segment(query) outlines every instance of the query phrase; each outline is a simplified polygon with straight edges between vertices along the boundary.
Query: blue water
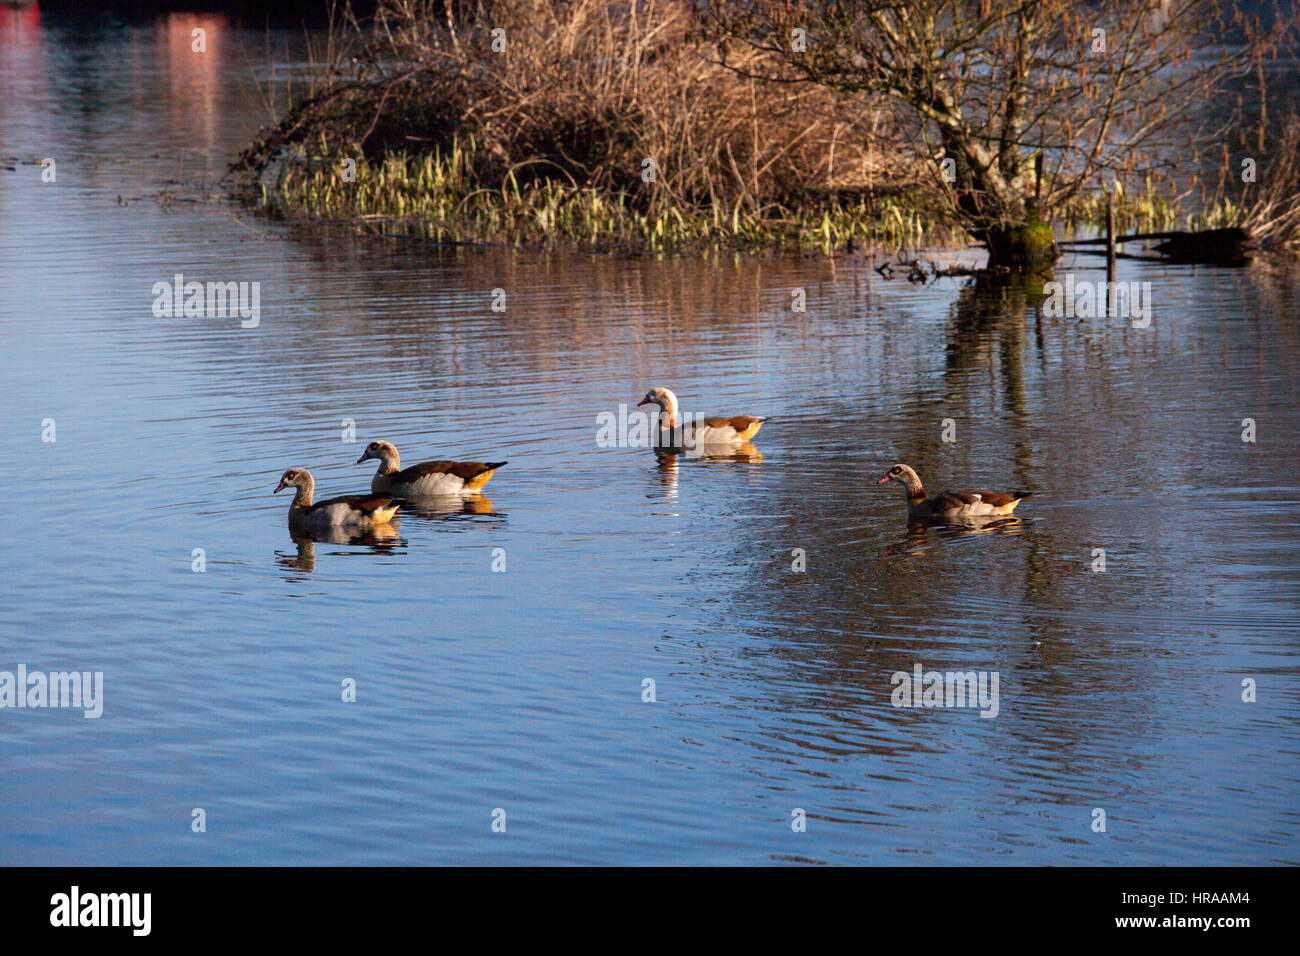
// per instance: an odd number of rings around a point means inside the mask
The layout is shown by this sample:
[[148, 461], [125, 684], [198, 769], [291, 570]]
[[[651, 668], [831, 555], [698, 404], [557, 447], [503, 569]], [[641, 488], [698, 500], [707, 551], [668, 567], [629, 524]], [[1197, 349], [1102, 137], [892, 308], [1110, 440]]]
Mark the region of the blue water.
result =
[[[243, 142], [311, 71], [296, 34], [247, 30], [211, 17], [93, 25], [45, 18], [0, 27], [0, 311], [4, 416], [0, 416], [0, 669], [102, 671], [104, 712], [0, 709], [0, 861], [11, 864], [842, 863], [1258, 864], [1299, 862], [1300, 531], [1297, 270], [1271, 264], [1236, 271], [1122, 263], [1118, 279], [1151, 282], [1153, 323], [1046, 317], [1032, 292], [944, 280], [924, 288], [875, 275], [870, 257], [654, 259], [495, 250], [446, 252], [420, 242], [316, 236], [263, 220], [222, 198], [212, 185]], [[273, 488], [286, 467], [309, 467], [323, 495], [367, 490], [372, 466], [353, 464], [367, 440], [394, 441], [407, 463], [446, 457], [508, 462], [469, 506], [401, 516], [391, 541], [296, 542]], [[596, 418], [655, 385], [672, 386], [692, 411], [772, 416], [746, 460], [658, 460], [644, 449], [599, 447]], [[899, 490], [874, 483], [894, 461], [910, 462], [929, 487], [1031, 488], [1017, 524], [993, 531], [908, 530]], [[179, 272], [191, 279], [260, 282], [260, 325], [243, 330], [237, 318], [155, 318], [151, 288]], [[998, 671], [1000, 712], [892, 707], [892, 673], [927, 669]], [[212, 56], [199, 67], [185, 55], [193, 23], [207, 24]], [[1076, 257], [1057, 271], [1099, 281], [1096, 259]], [[807, 289], [807, 314], [789, 311], [793, 288]], [[44, 157], [57, 159], [57, 182], [40, 182]], [[507, 290], [506, 312], [492, 312], [492, 289]]]

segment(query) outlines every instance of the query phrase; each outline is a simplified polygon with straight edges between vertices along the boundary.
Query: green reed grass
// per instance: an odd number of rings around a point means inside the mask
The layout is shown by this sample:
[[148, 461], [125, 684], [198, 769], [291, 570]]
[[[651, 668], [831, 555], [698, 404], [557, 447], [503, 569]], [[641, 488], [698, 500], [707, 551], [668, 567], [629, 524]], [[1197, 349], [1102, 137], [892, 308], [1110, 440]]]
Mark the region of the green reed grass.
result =
[[[261, 190], [261, 204], [289, 217], [319, 222], [340, 222], [373, 233], [418, 234], [437, 241], [671, 251], [707, 248], [749, 250], [777, 248], [831, 252], [850, 245], [888, 249], [953, 246], [970, 243], [970, 237], [935, 210], [909, 204], [905, 194], [844, 202], [825, 198], [798, 209], [776, 208], [759, 217], [742, 204], [701, 208], [651, 203], [625, 191], [610, 193], [557, 178], [524, 178], [520, 171], [510, 172], [498, 188], [479, 185], [476, 146], [472, 140], [425, 154], [390, 154], [379, 163], [357, 162], [355, 182], [344, 179], [343, 161], [322, 148], [309, 159], [284, 164], [275, 187]], [[1116, 229], [1121, 233], [1214, 229], [1242, 224], [1247, 208], [1220, 197], [1209, 209], [1189, 211], [1164, 196], [1153, 181], [1136, 191], [1114, 190]], [[1107, 217], [1107, 196], [1096, 193], [1061, 211], [1058, 221], [1070, 233], [1102, 231]]]
[[477, 148], [472, 139], [424, 154], [390, 154], [378, 163], [357, 162], [355, 181], [344, 179], [344, 161], [321, 144], [310, 156], [284, 164], [274, 188], [263, 192], [261, 203], [291, 217], [354, 224], [370, 232], [416, 233], [435, 240], [530, 245], [568, 244], [597, 248], [613, 246], [658, 251], [698, 248], [795, 248], [830, 252], [850, 244], [893, 248], [964, 243], [969, 239], [961, 230], [893, 196], [873, 201], [818, 200], [801, 209], [770, 208], [758, 216], [745, 206], [694, 208], [624, 191], [612, 193], [557, 178], [526, 178], [524, 170], [511, 171], [499, 187], [482, 186], [477, 175]]

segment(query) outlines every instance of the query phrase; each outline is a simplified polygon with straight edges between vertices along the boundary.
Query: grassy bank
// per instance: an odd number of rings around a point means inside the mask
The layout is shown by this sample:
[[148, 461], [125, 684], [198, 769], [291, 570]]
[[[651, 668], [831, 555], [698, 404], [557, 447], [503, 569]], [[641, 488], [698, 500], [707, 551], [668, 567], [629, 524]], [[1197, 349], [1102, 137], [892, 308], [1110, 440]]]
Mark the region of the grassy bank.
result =
[[[330, 70], [314, 90], [251, 144], [235, 165], [256, 201], [277, 215], [304, 222], [331, 222], [374, 233], [418, 234], [442, 241], [573, 245], [597, 249], [892, 249], [962, 244], [972, 241], [953, 213], [952, 197], [918, 127], [887, 98], [808, 85], [761, 82], [762, 53], [730, 54], [724, 67], [720, 41], [709, 40], [691, 3], [680, 0], [645, 0], [629, 5], [597, 0], [495, 0], [446, 6], [439, 0], [382, 0], [375, 23], [342, 22], [330, 38]], [[1118, 224], [1126, 232], [1239, 224], [1246, 212], [1218, 194], [1191, 206], [1148, 178], [1137, 192], [1115, 191]], [[1092, 190], [1053, 212], [1057, 225], [1089, 233], [1105, 226], [1107, 198]]]
[[[364, 233], [414, 235], [445, 242], [521, 245], [567, 245], [596, 250], [623, 249], [657, 251], [725, 248], [743, 251], [766, 249], [830, 251], [855, 248], [902, 249], [959, 246], [972, 240], [940, 210], [905, 192], [810, 196], [794, 209], [769, 207], [761, 217], [740, 206], [681, 207], [671, 202], [648, 211], [639, 197], [624, 190], [613, 194], [565, 180], [521, 177], [511, 171], [500, 186], [483, 187], [474, 174], [473, 141], [423, 155], [392, 154], [373, 164], [363, 160], [345, 174], [343, 159], [323, 148], [306, 161], [283, 166], [275, 184], [264, 186], [258, 201], [277, 216], [306, 223], [342, 224]], [[1207, 208], [1172, 202], [1152, 183], [1137, 194], [1116, 193], [1116, 224], [1120, 233], [1223, 228], [1244, 220], [1244, 207], [1221, 198]], [[1081, 200], [1058, 220], [1073, 235], [1101, 233], [1107, 221], [1107, 197], [1098, 194]]]
[[943, 215], [943, 194], [933, 186], [933, 164], [915, 150], [912, 131], [888, 104], [808, 86], [765, 84], [723, 66], [689, 1], [647, 0], [631, 5], [595, 0], [500, 0], [445, 8], [432, 0], [383, 0], [375, 24], [343, 23], [330, 39], [332, 69], [313, 91], [252, 143], [236, 165], [257, 200], [281, 216], [307, 221], [346, 222], [366, 231], [416, 233], [443, 240], [518, 243], [571, 243], [597, 248], [785, 247], [838, 249], [850, 244], [911, 245], [963, 242], [967, 237]]
[[280, 215], [305, 221], [343, 222], [369, 232], [415, 234], [442, 241], [572, 245], [593, 249], [679, 250], [705, 248], [759, 249], [768, 248], [829, 250], [869, 245], [897, 248], [965, 243], [968, 239], [961, 229], [944, 222], [937, 210], [918, 208], [907, 195], [810, 195], [793, 208], [769, 204], [757, 215], [743, 204], [698, 206], [649, 201], [635, 190], [610, 191], [564, 179], [525, 176], [513, 170], [506, 173], [500, 186], [483, 186], [476, 172], [476, 144], [472, 141], [423, 154], [391, 154], [374, 163], [363, 161], [345, 173], [343, 159], [321, 150], [308, 162], [284, 166], [275, 185], [265, 189], [260, 200]]

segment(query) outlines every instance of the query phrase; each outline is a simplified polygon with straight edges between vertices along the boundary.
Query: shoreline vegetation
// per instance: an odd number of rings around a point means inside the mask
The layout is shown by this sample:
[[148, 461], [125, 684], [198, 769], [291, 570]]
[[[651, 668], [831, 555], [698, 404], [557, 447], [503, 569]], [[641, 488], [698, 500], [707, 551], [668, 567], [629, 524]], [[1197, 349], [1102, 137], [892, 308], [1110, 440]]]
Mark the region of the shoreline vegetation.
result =
[[[262, 129], [233, 165], [243, 197], [269, 214], [313, 226], [337, 225], [374, 235], [415, 235], [446, 243], [563, 246], [600, 251], [887, 251], [985, 244], [992, 264], [1016, 266], [1055, 259], [1058, 238], [1127, 233], [1240, 229], [1252, 248], [1294, 250], [1300, 231], [1300, 120], [1271, 118], [1263, 62], [1295, 25], [1275, 18], [1265, 30], [1240, 15], [1234, 22], [1240, 47], [1173, 84], [1180, 57], [1200, 48], [1182, 34], [1165, 54], [1096, 53], [1088, 23], [1108, 22], [1105, 10], [1068, 0], [957, 3], [967, 14], [918, 27], [892, 4], [849, 5], [859, 22], [834, 22], [843, 4], [794, 0], [727, 2], [568, 0], [380, 0], [374, 20], [363, 24], [345, 9], [331, 26], [321, 79], [278, 123]], [[1162, 104], [1159, 96], [1211, 97], [1235, 81], [1238, 97], [1257, 97], [1256, 121], [1222, 116], [1209, 137], [1193, 125], [1205, 116]], [[970, 59], [899, 52], [917, 39], [896, 35], [904, 27], [983, 51]], [[1059, 70], [1061, 32], [1079, 40], [1078, 74]], [[1113, 118], [1074, 114], [1101, 99], [1127, 104]], [[1056, 57], [1036, 78], [1031, 43]], [[1021, 57], [1008, 72], [978, 67], [1010, 53]], [[896, 79], [899, 70], [926, 88], [925, 98]], [[933, 114], [932, 94], [962, 118]], [[831, 40], [858, 35], [857, 53]], [[1100, 0], [1121, 14], [1130, 0]], [[952, 76], [954, 92], [933, 89]], [[989, 146], [989, 128], [1004, 138]]]

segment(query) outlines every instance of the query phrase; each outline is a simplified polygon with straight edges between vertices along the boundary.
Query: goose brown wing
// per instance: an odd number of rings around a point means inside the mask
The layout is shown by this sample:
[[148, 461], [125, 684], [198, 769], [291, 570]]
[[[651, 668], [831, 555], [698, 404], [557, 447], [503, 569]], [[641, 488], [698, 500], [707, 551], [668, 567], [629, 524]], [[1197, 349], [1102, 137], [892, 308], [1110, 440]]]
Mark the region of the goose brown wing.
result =
[[460, 462], [447, 460], [415, 464], [387, 478], [401, 484], [412, 484], [422, 478], [441, 475], [453, 475], [468, 483], [481, 474], [499, 467], [504, 463]]

